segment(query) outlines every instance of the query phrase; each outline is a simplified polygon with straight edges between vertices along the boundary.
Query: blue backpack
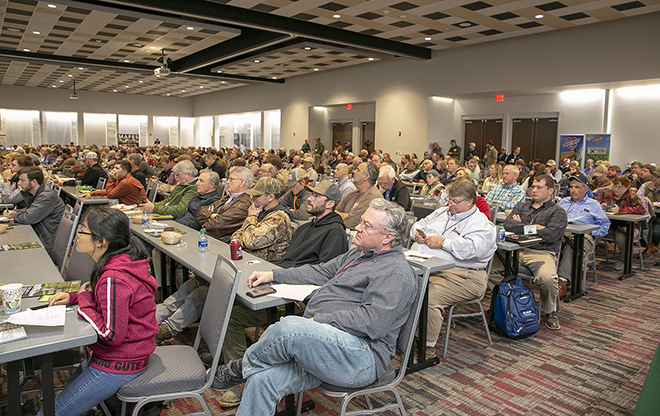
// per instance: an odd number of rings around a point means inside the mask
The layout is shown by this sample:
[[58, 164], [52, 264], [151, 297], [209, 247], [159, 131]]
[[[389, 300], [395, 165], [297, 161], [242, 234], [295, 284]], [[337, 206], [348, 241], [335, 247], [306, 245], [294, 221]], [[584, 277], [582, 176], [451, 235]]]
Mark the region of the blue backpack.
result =
[[525, 286], [519, 277], [512, 277], [496, 285], [493, 289], [491, 302], [490, 315], [491, 326], [499, 335], [513, 339], [521, 339], [532, 335], [540, 329], [539, 322], [539, 314], [533, 294]]

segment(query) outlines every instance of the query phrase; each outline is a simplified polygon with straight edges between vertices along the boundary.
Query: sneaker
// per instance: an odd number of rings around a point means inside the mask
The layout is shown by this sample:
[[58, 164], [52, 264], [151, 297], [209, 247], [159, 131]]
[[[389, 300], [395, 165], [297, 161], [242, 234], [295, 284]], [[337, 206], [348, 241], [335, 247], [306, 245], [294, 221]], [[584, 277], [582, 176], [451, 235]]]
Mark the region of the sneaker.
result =
[[425, 358], [427, 360], [432, 359], [436, 357], [436, 351], [435, 347], [426, 347]]
[[217, 390], [225, 391], [239, 384], [244, 382], [243, 378], [235, 374], [230, 368], [231, 362], [218, 367], [211, 387]]
[[160, 325], [157, 332], [155, 338], [157, 347], [158, 346], [163, 345], [164, 341], [170, 340], [173, 336], [173, 335], [168, 327], [164, 324], [160, 324]]
[[556, 331], [560, 330], [561, 328], [558, 317], [556, 312], [553, 312], [547, 315], [546, 323], [545, 324], [547, 328], [551, 330]]
[[218, 401], [219, 405], [224, 408], [231, 408], [240, 405], [242, 399], [243, 391], [245, 387], [245, 383], [241, 383], [230, 389], [225, 391], [221, 398]]
[[616, 271], [622, 271], [624, 267], [624, 263], [622, 261], [618, 261], [615, 266], [614, 269]]
[[643, 253], [643, 257], [646, 258], [650, 258], [654, 256], [658, 251], [657, 247], [653, 246], [648, 246], [644, 252]]

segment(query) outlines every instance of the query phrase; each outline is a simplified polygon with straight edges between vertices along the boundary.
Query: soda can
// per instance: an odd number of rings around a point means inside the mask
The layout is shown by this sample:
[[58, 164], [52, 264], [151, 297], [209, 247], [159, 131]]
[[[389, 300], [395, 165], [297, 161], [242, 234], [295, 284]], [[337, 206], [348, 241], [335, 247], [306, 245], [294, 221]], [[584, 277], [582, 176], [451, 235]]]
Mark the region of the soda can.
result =
[[242, 251], [241, 242], [237, 239], [233, 239], [230, 241], [230, 245], [231, 259], [234, 260], [239, 260], [243, 258]]

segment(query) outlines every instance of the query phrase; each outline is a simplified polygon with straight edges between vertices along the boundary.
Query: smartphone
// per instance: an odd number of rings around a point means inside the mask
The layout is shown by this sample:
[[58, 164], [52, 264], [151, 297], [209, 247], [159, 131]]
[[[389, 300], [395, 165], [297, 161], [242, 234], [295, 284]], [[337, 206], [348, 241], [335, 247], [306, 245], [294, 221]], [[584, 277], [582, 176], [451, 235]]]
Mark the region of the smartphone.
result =
[[276, 293], [275, 289], [271, 287], [267, 287], [267, 288], [258, 289], [246, 292], [246, 295], [250, 297], [255, 298], [263, 296], [270, 294]]
[[45, 304], [33, 307], [27, 308], [34, 311], [35, 310], [44, 309], [42, 308], [47, 308], [49, 306], [48, 303]]
[[416, 229], [416, 233], [420, 234], [423, 238], [426, 238], [426, 233], [424, 231], [420, 229]]

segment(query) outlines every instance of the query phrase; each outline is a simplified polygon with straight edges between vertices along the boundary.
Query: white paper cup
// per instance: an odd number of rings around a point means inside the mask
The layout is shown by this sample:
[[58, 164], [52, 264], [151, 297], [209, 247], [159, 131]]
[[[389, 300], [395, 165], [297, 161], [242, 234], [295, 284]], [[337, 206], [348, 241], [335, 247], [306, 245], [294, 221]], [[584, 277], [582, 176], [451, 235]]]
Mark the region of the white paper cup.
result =
[[9, 314], [19, 312], [21, 308], [22, 284], [18, 283], [13, 283], [0, 286], [0, 293], [2, 297], [2, 301], [4, 308], [4, 312]]

